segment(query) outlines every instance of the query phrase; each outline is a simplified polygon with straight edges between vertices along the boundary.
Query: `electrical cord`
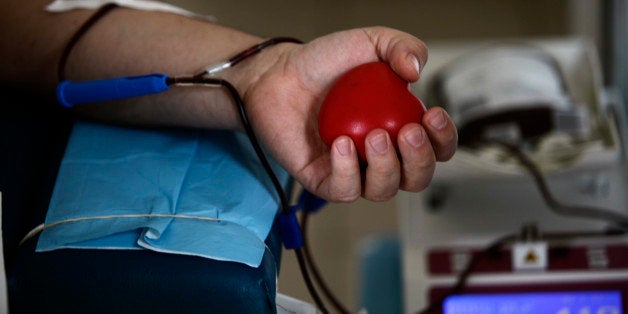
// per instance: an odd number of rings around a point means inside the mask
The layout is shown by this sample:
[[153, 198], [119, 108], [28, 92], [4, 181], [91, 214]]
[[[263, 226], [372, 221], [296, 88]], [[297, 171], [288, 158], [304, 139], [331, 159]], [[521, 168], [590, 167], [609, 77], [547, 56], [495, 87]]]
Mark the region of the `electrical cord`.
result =
[[[468, 141], [462, 144], [471, 146], [488, 145], [497, 145], [503, 148], [512, 156], [518, 160], [521, 165], [532, 177], [537, 188], [549, 210], [561, 216], [570, 216], [600, 220], [609, 222], [618, 229], [613, 229], [600, 233], [590, 233], [578, 232], [567, 234], [545, 234], [544, 238], [551, 238], [606, 235], [624, 235], [628, 229], [628, 216], [603, 208], [593, 206], [564, 204], [553, 196], [543, 175], [534, 161], [525, 154], [521, 148], [514, 144], [499, 140], [482, 138], [482, 132], [473, 131], [460, 136]], [[512, 234], [500, 238], [494, 241], [478, 254], [473, 256], [465, 268], [459, 275], [457, 282], [447, 294], [436, 302], [419, 311], [419, 313], [438, 313], [442, 311], [442, 303], [447, 296], [458, 293], [463, 290], [467, 280], [480, 260], [509, 242], [516, 239], [516, 235]], [[568, 87], [566, 75], [562, 70], [557, 58], [538, 46], [517, 41], [516, 45], [525, 48], [531, 48], [537, 53], [537, 57], [546, 62], [555, 72], [558, 78], [559, 87], [570, 100], [574, 99], [573, 94]], [[449, 103], [443, 88], [443, 74], [441, 74], [430, 87], [438, 103]], [[481, 123], [486, 124], [488, 120]]]
[[537, 166], [518, 146], [504, 141], [494, 140], [487, 140], [487, 144], [496, 144], [501, 146], [509, 152], [514, 157], [518, 159], [521, 164], [533, 178], [540, 193], [550, 210], [559, 215], [568, 216], [575, 216], [594, 219], [601, 220], [616, 224], [623, 229], [628, 228], [628, 217], [619, 213], [607, 209], [591, 206], [565, 204], [559, 201], [553, 196], [543, 175]]
[[[518, 159], [520, 163], [528, 172], [532, 176], [537, 187], [544, 201], [551, 211], [559, 215], [568, 216], [574, 216], [602, 220], [609, 222], [616, 225], [603, 232], [583, 232], [561, 233], [550, 233], [542, 234], [541, 237], [547, 240], [555, 239], [569, 239], [577, 237], [618, 236], [625, 235], [628, 230], [628, 217], [607, 209], [590, 206], [574, 205], [569, 205], [559, 202], [552, 194], [542, 173], [537, 166], [517, 145], [498, 140], [484, 140], [481, 144], [495, 144], [503, 147], [514, 157]], [[471, 260], [467, 264], [465, 268], [458, 276], [456, 283], [445, 295], [441, 297], [435, 302], [431, 303], [425, 308], [416, 313], [423, 314], [441, 313], [443, 304], [446, 298], [453, 295], [461, 293], [464, 289], [469, 278], [479, 263], [488, 256], [497, 252], [504, 246], [510, 242], [518, 239], [517, 234], [510, 234], [499, 238], [491, 243], [479, 253], [472, 256]]]

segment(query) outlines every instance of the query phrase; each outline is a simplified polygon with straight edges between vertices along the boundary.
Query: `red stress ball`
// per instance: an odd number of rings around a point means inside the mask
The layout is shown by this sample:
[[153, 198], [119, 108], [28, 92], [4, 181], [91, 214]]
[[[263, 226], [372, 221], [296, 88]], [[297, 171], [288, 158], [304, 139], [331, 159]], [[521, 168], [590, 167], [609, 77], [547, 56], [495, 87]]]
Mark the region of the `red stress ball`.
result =
[[318, 126], [321, 139], [329, 148], [336, 138], [342, 135], [349, 136], [355, 144], [362, 162], [366, 162], [365, 143], [366, 134], [377, 128], [386, 130], [397, 150], [396, 138], [399, 131], [407, 123], [420, 123], [422, 116], [426, 110], [424, 104], [411, 92], [409, 83], [398, 76], [385, 62], [372, 62], [355, 67], [340, 77], [331, 88], [320, 108]]

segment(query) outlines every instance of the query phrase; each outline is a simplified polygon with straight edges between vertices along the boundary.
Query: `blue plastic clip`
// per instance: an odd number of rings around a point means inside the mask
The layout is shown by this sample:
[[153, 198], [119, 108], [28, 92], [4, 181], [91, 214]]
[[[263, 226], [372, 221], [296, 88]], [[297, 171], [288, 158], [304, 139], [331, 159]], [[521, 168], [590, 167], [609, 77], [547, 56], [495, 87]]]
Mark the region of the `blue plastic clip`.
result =
[[295, 249], [303, 247], [304, 243], [303, 236], [295, 213], [302, 209], [308, 212], [315, 212], [327, 204], [327, 201], [315, 195], [304, 189], [301, 193], [297, 202], [297, 204], [289, 207], [289, 214], [284, 213], [280, 213], [280, 231], [284, 244], [287, 249]]
[[295, 213], [292, 209], [289, 214], [283, 213], [279, 213], [280, 225], [280, 232], [284, 245], [286, 249], [297, 249], [303, 247], [304, 243], [303, 236], [297, 219]]
[[165, 91], [170, 87], [166, 82], [168, 76], [158, 73], [140, 76], [126, 77], [80, 82], [63, 81], [57, 87], [57, 98], [61, 105], [68, 108], [81, 104], [120, 99], [159, 93]]
[[301, 194], [298, 201], [302, 209], [305, 211], [312, 213], [316, 212], [327, 204], [327, 201], [315, 195], [304, 189]]

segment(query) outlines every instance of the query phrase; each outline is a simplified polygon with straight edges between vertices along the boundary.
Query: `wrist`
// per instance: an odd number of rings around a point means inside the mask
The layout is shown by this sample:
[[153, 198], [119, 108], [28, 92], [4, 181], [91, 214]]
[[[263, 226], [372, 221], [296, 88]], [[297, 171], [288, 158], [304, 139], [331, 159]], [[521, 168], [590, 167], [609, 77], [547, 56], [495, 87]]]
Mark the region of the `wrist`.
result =
[[285, 69], [284, 67], [293, 51], [301, 45], [295, 42], [279, 42], [263, 48], [259, 52], [244, 60], [237, 65], [221, 74], [218, 75], [234, 85], [240, 94], [246, 104], [251, 93], [259, 83], [274, 74], [282, 75], [285, 73], [279, 73]]

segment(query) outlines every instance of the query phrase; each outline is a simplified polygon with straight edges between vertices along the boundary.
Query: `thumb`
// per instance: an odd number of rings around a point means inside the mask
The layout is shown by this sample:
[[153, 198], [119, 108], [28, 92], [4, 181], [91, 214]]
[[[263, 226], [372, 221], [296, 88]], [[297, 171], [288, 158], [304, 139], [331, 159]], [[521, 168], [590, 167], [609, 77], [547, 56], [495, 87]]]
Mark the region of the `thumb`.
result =
[[428, 57], [428, 50], [423, 41], [407, 33], [397, 30], [384, 27], [371, 27], [363, 29], [369, 36], [373, 44], [376, 48], [379, 58], [388, 63], [397, 74], [404, 79], [410, 82], [414, 82], [419, 79], [421, 70], [425, 67]]

